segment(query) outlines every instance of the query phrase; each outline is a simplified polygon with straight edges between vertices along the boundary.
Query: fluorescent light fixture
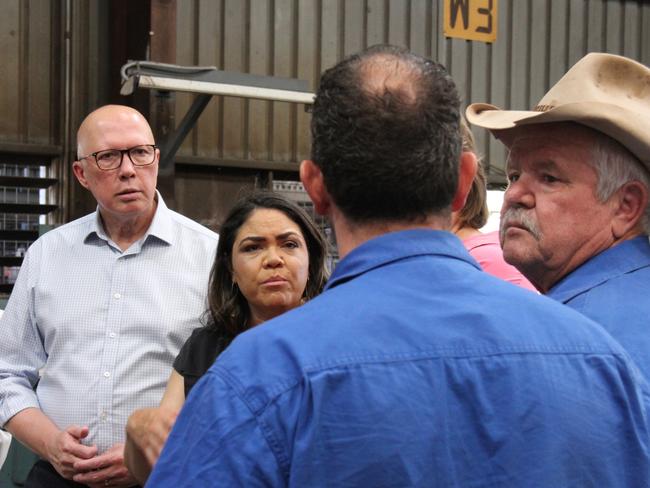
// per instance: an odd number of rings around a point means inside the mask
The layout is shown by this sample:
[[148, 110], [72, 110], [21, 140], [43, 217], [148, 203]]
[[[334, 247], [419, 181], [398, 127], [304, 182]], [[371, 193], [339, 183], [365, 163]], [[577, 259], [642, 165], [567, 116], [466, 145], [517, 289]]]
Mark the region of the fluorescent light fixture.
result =
[[122, 67], [122, 73], [123, 83], [121, 91], [122, 96], [132, 94], [137, 87], [168, 91], [190, 92], [213, 95], [218, 95], [297, 103], [312, 104], [314, 99], [314, 94], [309, 89], [307, 81], [301, 80], [221, 71], [214, 67], [189, 67], [142, 61], [132, 61]]

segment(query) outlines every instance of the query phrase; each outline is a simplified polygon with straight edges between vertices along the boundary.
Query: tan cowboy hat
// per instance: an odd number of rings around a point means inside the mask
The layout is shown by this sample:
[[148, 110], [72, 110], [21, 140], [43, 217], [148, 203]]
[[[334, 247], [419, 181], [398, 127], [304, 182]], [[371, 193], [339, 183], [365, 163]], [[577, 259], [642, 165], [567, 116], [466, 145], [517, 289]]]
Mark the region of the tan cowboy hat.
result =
[[471, 123], [488, 129], [508, 147], [513, 133], [512, 129], [525, 125], [567, 121], [583, 124], [608, 135], [619, 142], [640, 159], [643, 164], [650, 170], [650, 68], [625, 57], [603, 53], [590, 53], [577, 62], [547, 93], [532, 111], [507, 111], [486, 103], [473, 103], [466, 109], [466, 116]]

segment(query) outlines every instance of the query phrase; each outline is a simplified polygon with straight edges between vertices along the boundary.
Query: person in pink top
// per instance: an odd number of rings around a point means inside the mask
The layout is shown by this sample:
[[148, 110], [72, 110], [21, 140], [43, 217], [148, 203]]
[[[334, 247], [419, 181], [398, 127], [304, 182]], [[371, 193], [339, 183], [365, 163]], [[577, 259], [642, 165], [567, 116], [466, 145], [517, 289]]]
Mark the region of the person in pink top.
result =
[[[462, 241], [468, 251], [476, 260], [485, 272], [519, 286], [535, 291], [535, 287], [514, 267], [504, 261], [499, 239], [498, 231], [482, 233], [479, 229], [486, 224], [489, 214], [487, 203], [487, 185], [485, 171], [480, 161], [477, 157], [477, 172], [465, 205], [460, 211], [452, 212], [452, 230]], [[473, 134], [463, 119], [460, 124], [463, 135], [463, 151], [476, 153]]]

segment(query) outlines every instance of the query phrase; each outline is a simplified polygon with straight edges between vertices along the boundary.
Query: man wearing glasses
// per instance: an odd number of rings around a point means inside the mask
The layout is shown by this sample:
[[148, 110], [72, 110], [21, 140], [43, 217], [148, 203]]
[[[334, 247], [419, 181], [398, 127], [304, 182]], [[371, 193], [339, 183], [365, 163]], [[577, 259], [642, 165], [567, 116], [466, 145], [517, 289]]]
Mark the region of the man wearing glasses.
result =
[[77, 134], [78, 158], [72, 169], [80, 184], [92, 193], [98, 204], [96, 212], [46, 233], [29, 248], [0, 326], [0, 425], [42, 457], [30, 472], [26, 486], [36, 487], [79, 486], [133, 486], [135, 482], [123, 464], [124, 429], [128, 415], [135, 409], [159, 404], [174, 357], [193, 328], [198, 327], [205, 306], [208, 278], [218, 238], [216, 234], [167, 208], [156, 187], [160, 153], [146, 119], [134, 109], [110, 104], [91, 113], [83, 122]]

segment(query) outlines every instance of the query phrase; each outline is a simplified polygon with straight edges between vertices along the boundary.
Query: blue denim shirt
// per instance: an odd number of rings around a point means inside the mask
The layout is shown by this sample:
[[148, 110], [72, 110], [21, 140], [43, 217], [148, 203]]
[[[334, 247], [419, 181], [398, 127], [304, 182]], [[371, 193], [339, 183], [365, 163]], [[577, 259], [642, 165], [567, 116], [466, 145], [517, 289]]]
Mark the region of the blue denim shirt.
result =
[[524, 487], [649, 486], [647, 389], [645, 383], [620, 346], [596, 324], [571, 309], [483, 273], [455, 236], [441, 231], [413, 230], [382, 235], [356, 248], [340, 262], [324, 293], [305, 305], [240, 335], [192, 390], [150, 478], [147, 487], [213, 486], [280, 487]]
[[548, 292], [548, 296], [569, 306], [598, 322], [627, 350], [646, 378], [650, 378], [650, 243], [647, 236], [641, 236], [621, 243], [595, 256], [561, 280]]

